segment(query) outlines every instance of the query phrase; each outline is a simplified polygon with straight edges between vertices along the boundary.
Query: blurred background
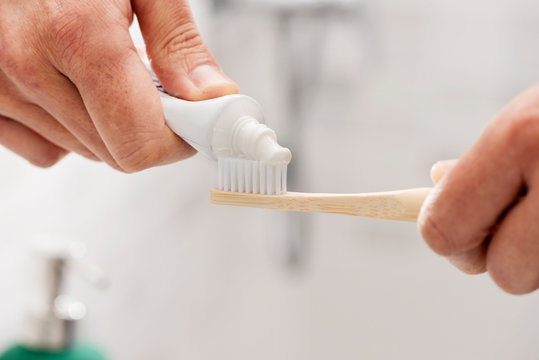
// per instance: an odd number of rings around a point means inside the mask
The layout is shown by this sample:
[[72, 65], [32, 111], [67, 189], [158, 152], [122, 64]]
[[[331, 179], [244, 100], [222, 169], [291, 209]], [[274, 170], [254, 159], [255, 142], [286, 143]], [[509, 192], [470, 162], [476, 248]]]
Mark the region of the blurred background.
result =
[[[27, 254], [30, 240], [45, 234], [81, 241], [88, 247], [88, 259], [100, 265], [111, 278], [111, 288], [100, 292], [81, 281], [71, 280], [70, 293], [88, 304], [88, 316], [81, 327], [81, 337], [99, 344], [114, 359], [311, 359], [539, 359], [539, 292], [519, 298], [502, 293], [486, 275], [466, 277], [428, 249], [420, 237], [415, 224], [395, 223], [334, 215], [288, 214], [249, 209], [210, 206], [207, 191], [216, 184], [215, 165], [201, 157], [132, 175], [122, 174], [72, 155], [49, 170], [37, 169], [2, 148], [0, 152], [0, 345], [4, 347], [18, 339], [23, 330], [23, 318], [30, 291], [26, 278], [31, 277]], [[242, 92], [260, 100], [268, 122], [294, 154], [288, 188], [295, 191], [360, 192], [430, 186], [429, 169], [436, 160], [458, 157], [473, 143], [489, 120], [514, 96], [539, 80], [539, 3], [534, 0], [469, 1], [395, 0], [198, 0], [192, 4], [202, 35], [228, 75], [239, 83]], [[135, 23], [132, 32], [136, 44], [143, 43]]]

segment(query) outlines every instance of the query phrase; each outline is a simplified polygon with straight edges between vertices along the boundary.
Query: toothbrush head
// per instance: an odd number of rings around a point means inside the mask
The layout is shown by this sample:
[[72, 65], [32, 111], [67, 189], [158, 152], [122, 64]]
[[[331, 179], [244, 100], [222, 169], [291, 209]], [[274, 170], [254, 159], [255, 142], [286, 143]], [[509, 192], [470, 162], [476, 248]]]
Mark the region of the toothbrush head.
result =
[[291, 154], [290, 150], [278, 144], [275, 132], [251, 117], [243, 117], [238, 122], [232, 138], [233, 145], [229, 148], [236, 150], [233, 155], [229, 154], [218, 157], [218, 189], [227, 192], [267, 195], [279, 195], [287, 192], [287, 167], [291, 160]]
[[290, 160], [286, 161], [270, 162], [254, 160], [234, 158], [218, 158], [218, 189], [227, 192], [233, 192], [250, 194], [275, 195], [286, 193], [287, 189], [287, 167]]

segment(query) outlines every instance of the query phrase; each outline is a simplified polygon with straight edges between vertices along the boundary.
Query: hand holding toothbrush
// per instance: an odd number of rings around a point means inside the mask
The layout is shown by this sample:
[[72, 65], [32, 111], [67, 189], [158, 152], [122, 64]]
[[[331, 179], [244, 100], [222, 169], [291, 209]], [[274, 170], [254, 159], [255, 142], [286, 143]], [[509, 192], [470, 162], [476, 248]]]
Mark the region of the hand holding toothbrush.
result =
[[62, 1], [46, 0], [42, 1], [0, 1], [0, 144], [39, 166], [46, 167], [53, 165], [69, 152], [74, 152], [93, 160], [100, 160], [121, 171], [134, 172], [155, 166], [178, 161], [193, 155], [195, 151], [166, 126], [158, 93], [131, 40], [128, 30], [135, 13], [139, 21], [153, 69], [162, 84], [172, 95], [188, 100], [202, 100], [239, 92], [236, 84], [226, 77], [201, 39], [192, 18], [187, 0], [115, 0]]
[[433, 167], [432, 178], [437, 185], [433, 190], [426, 188], [374, 193], [338, 194], [288, 192], [274, 196], [213, 190], [209, 198], [214, 204], [252, 207], [281, 210], [328, 213], [368, 217], [389, 220], [418, 221], [421, 232], [428, 244], [438, 253], [445, 256], [459, 269], [471, 275], [488, 271], [496, 283], [507, 292], [515, 294], [529, 293], [539, 287], [539, 86], [535, 86], [516, 98], [494, 119], [474, 146], [459, 160], [440, 162]]
[[513, 294], [529, 293], [539, 288], [539, 86], [535, 86], [518, 96], [489, 124], [480, 138], [460, 160], [441, 162], [434, 166], [431, 175], [437, 185], [426, 201], [419, 217], [419, 227], [424, 238], [434, 251], [447, 257], [450, 262], [465, 273], [476, 274], [487, 271], [495, 282], [504, 290]]

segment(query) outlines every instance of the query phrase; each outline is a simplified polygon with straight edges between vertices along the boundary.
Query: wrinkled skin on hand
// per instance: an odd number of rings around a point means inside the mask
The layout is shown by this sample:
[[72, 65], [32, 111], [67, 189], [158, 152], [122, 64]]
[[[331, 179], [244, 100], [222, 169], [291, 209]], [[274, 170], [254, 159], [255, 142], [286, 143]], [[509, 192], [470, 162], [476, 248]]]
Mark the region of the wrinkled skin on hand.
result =
[[512, 294], [526, 294], [539, 288], [539, 86], [535, 86], [518, 96], [489, 124], [479, 139], [460, 160], [441, 162], [434, 166], [431, 175], [437, 184], [434, 191], [423, 206], [419, 219], [419, 226], [423, 237], [435, 252], [447, 257], [451, 263], [466, 273], [477, 274], [487, 271], [499, 287]]
[[203, 42], [193, 21], [187, 0], [82, 0], [2, 0], [0, 4], [0, 143], [38, 166], [47, 167], [53, 165], [69, 152], [74, 152], [92, 160], [100, 160], [121, 171], [132, 172], [181, 160], [194, 154], [195, 150], [171, 132], [165, 123], [157, 91], [131, 40], [128, 30], [135, 12], [139, 21], [153, 69], [166, 90], [173, 95], [188, 100], [202, 100], [238, 92], [236, 84], [226, 77]]

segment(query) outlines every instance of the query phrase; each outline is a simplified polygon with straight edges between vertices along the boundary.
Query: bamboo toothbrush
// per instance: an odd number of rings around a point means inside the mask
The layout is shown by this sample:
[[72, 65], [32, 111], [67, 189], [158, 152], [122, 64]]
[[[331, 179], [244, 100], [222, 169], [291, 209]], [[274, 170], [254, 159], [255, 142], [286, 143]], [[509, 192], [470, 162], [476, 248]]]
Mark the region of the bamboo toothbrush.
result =
[[161, 85], [151, 69], [147, 58], [142, 57], [159, 92], [166, 122], [173, 131], [204, 155], [217, 162], [218, 172], [218, 190], [211, 190], [211, 201], [215, 204], [253, 207], [282, 210], [340, 214], [403, 221], [416, 221], [422, 204], [431, 189], [424, 188], [382, 193], [360, 194], [315, 194], [287, 192], [287, 167], [291, 159], [291, 152], [278, 144], [275, 132], [264, 125], [262, 112], [258, 103], [253, 99], [244, 95], [231, 95], [209, 100], [194, 102], [184, 101], [169, 95]]
[[428, 188], [418, 188], [405, 190], [386, 192], [355, 194], [332, 194], [287, 192], [280, 195], [264, 195], [239, 193], [216, 190], [211, 190], [210, 199], [213, 204], [239, 206], [294, 211], [339, 214], [389, 220], [415, 222], [424, 201], [432, 189]]

